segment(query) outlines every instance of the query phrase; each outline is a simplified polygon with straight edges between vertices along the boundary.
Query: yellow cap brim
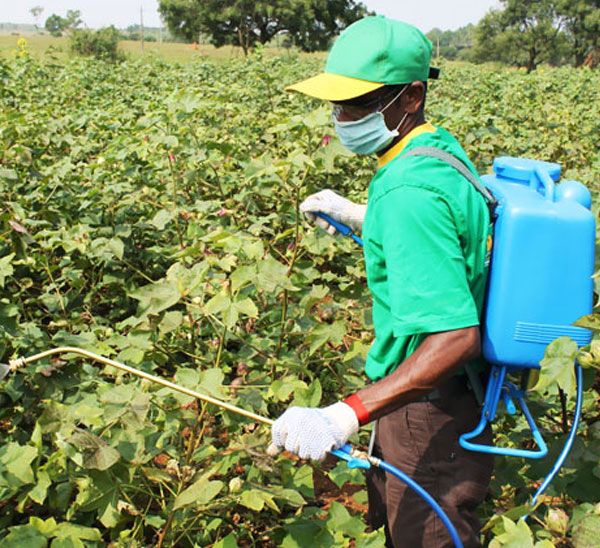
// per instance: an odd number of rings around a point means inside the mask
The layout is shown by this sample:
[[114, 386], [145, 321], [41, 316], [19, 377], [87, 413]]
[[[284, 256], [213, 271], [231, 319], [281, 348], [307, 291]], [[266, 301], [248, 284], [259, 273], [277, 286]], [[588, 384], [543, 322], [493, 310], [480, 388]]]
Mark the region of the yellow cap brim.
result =
[[331, 73], [321, 73], [317, 75], [286, 87], [286, 91], [296, 91], [312, 97], [328, 101], [346, 101], [361, 96], [384, 86], [385, 84], [367, 81], [340, 75]]

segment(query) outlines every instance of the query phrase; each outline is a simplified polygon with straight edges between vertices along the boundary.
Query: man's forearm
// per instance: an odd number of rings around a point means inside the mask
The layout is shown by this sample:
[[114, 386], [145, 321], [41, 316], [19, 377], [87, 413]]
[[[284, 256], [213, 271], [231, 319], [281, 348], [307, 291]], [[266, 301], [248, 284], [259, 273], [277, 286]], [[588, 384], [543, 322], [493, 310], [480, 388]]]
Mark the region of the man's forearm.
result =
[[479, 326], [450, 331], [430, 334], [413, 354], [406, 359], [394, 372], [379, 381], [360, 390], [355, 396], [368, 414], [371, 421], [389, 413], [410, 402], [418, 399], [429, 393], [454, 374], [464, 364], [480, 354], [480, 343]]

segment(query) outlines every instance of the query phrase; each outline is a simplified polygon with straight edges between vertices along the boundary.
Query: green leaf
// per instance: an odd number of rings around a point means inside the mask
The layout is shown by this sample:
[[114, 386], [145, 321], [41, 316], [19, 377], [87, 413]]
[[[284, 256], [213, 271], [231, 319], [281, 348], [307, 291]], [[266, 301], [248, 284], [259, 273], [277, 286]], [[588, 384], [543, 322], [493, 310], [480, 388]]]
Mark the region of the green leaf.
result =
[[115, 449], [111, 447], [102, 439], [82, 429], [77, 429], [67, 440], [70, 444], [84, 452], [83, 466], [89, 469], [106, 470], [120, 460], [120, 453]]
[[16, 254], [12, 253], [1, 258], [0, 259], [0, 287], [4, 288], [5, 279], [13, 274], [14, 270], [12, 265], [12, 261]]
[[547, 347], [544, 359], [540, 362], [541, 368], [537, 384], [531, 389], [542, 394], [555, 384], [558, 384], [570, 398], [574, 393], [575, 387], [575, 382], [574, 361], [577, 355], [578, 349], [577, 344], [568, 337], [560, 337], [554, 341]]
[[16, 171], [11, 169], [0, 169], [0, 179], [10, 183], [14, 183], [18, 181], [19, 179], [18, 175]]
[[119, 259], [122, 259], [124, 254], [124, 245], [123, 241], [119, 238], [115, 237], [110, 240], [107, 245], [108, 249]]
[[138, 348], [130, 347], [121, 351], [117, 356], [117, 361], [122, 362], [126, 364], [131, 364], [136, 365], [142, 362], [145, 354], [143, 350]]
[[63, 538], [57, 538], [53, 539], [51, 543], [50, 548], [86, 548], [83, 542], [79, 539], [75, 537], [70, 536]]
[[225, 309], [222, 313], [223, 322], [228, 329], [232, 329], [236, 324], [238, 320], [239, 316], [238, 310], [236, 306], [232, 303], [229, 307]]
[[217, 496], [219, 492], [223, 489], [224, 485], [223, 481], [208, 481], [208, 478], [204, 477], [193, 484], [178, 495], [174, 501], [173, 510], [176, 510], [185, 506], [192, 505], [200, 506], [205, 505]]
[[351, 538], [355, 538], [361, 535], [366, 527], [364, 521], [358, 518], [351, 516], [344, 506], [334, 500], [330, 507], [327, 520], [327, 524], [330, 530], [343, 533]]
[[360, 537], [360, 544], [361, 548], [386, 548], [386, 543], [385, 534], [382, 527], [380, 530], [365, 534]]
[[363, 477], [361, 469], [350, 469], [345, 462], [339, 461], [333, 470], [330, 470], [327, 474], [332, 481], [340, 488], [347, 483], [353, 483], [359, 485], [363, 483], [362, 479]]
[[164, 209], [160, 209], [154, 216], [150, 223], [152, 225], [161, 231], [164, 230], [165, 226], [175, 218], [175, 212]]
[[494, 540], [499, 547], [506, 548], [533, 548], [533, 536], [531, 531], [525, 521], [519, 519], [516, 523], [503, 516], [504, 533], [496, 536]]
[[66, 522], [62, 522], [58, 526], [53, 536], [60, 538], [65, 538], [72, 537], [83, 540], [92, 541], [101, 541], [102, 537], [101, 533], [98, 529]]
[[169, 311], [165, 313], [165, 314], [159, 325], [159, 330], [162, 334], [166, 334], [174, 331], [182, 325], [183, 321], [183, 314], [179, 311]]
[[324, 255], [331, 249], [332, 249], [335, 243], [335, 238], [325, 231], [320, 229], [314, 229], [309, 231], [303, 239], [301, 245], [307, 249], [311, 254], [319, 256]]
[[140, 301], [140, 314], [157, 314], [171, 307], [179, 302], [181, 295], [176, 281], [162, 280], [161, 281], [140, 287], [131, 294], [131, 297]]
[[36, 448], [31, 446], [22, 446], [14, 442], [10, 442], [0, 448], [0, 462], [2, 465], [2, 469], [6, 471], [11, 477], [17, 480], [17, 485], [28, 484], [34, 482], [34, 476], [31, 464], [36, 457], [38, 452]]
[[30, 490], [28, 494], [31, 499], [35, 502], [41, 505], [46, 498], [48, 489], [51, 486], [52, 482], [47, 472], [43, 471], [38, 471], [37, 478], [37, 482], [35, 486]]
[[274, 496], [271, 494], [261, 490], [255, 489], [250, 489], [242, 493], [240, 500], [241, 504], [250, 509], [258, 512], [262, 511], [265, 505], [268, 506], [277, 512], [280, 510], [274, 502]]
[[178, 138], [172, 135], [171, 135], [164, 137], [163, 142], [165, 146], [165, 148], [169, 149], [173, 149], [177, 147], [179, 144]]
[[600, 314], [592, 314], [581, 317], [573, 324], [575, 326], [593, 330], [596, 331], [600, 331]]
[[23, 526], [11, 527], [9, 530], [9, 534], [0, 541], [0, 548], [47, 548], [47, 540], [45, 536], [40, 533], [31, 525], [25, 525]]
[[257, 274], [257, 270], [255, 265], [242, 265], [235, 270], [230, 276], [231, 287], [233, 292], [236, 293], [240, 288], [244, 286], [250, 282], [254, 282], [256, 278]]
[[201, 391], [217, 398], [223, 398], [222, 386], [224, 379], [224, 372], [219, 368], [211, 368], [201, 372], [199, 376], [199, 386]]
[[295, 392], [295, 396], [292, 405], [312, 407], [317, 407], [320, 403], [322, 395], [322, 387], [318, 378], [315, 378], [310, 384], [307, 389], [297, 389]]
[[315, 351], [328, 342], [338, 345], [341, 344], [346, 333], [344, 322], [340, 321], [337, 321], [332, 324], [322, 323], [317, 324], [313, 329], [307, 340], [310, 344], [309, 354], [312, 355]]
[[157, 529], [161, 527], [165, 524], [166, 520], [160, 516], [156, 515], [150, 515], [146, 514], [144, 517], [145, 524], [146, 523], [152, 527], [157, 528]]
[[594, 514], [590, 514], [581, 519], [574, 528], [573, 533], [573, 543], [575, 548], [598, 548], [600, 545], [600, 515]]
[[185, 266], [180, 262], [175, 263], [168, 269], [166, 277], [167, 280], [176, 282], [180, 294], [187, 295], [193, 292], [203, 282], [210, 267], [206, 260], [193, 265], [191, 268]]
[[238, 312], [239, 312], [253, 318], [258, 318], [258, 309], [250, 298], [244, 298], [239, 300], [235, 301], [234, 305]]
[[231, 532], [230, 534], [213, 545], [213, 548], [239, 548], [236, 539], [237, 538]]
[[303, 390], [305, 394], [309, 387], [305, 382], [300, 380], [296, 377], [285, 377], [282, 379], [277, 379], [270, 384], [268, 393], [269, 397], [274, 397], [279, 401], [287, 401], [292, 393]]
[[311, 287], [310, 292], [302, 298], [299, 305], [303, 310], [306, 315], [313, 306], [319, 302], [327, 296], [329, 292], [329, 288], [325, 286], [319, 285], [315, 285]]
[[43, 520], [37, 517], [31, 517], [29, 520], [29, 525], [33, 526], [40, 533], [46, 537], [54, 537], [57, 529], [57, 525], [54, 518], [50, 518]]
[[204, 307], [204, 313], [213, 315], [222, 312], [230, 308], [231, 306], [231, 300], [229, 296], [225, 293], [219, 293], [211, 298]]
[[68, 429], [75, 423], [70, 413], [70, 408], [67, 406], [51, 400], [44, 405], [44, 410], [38, 420], [38, 423], [45, 433], [55, 433], [65, 428]]
[[272, 258], [269, 258], [258, 262], [258, 267], [257, 278], [255, 282], [256, 287], [269, 293], [278, 293], [284, 289], [294, 290], [295, 288], [290, 281], [287, 275], [287, 267]]

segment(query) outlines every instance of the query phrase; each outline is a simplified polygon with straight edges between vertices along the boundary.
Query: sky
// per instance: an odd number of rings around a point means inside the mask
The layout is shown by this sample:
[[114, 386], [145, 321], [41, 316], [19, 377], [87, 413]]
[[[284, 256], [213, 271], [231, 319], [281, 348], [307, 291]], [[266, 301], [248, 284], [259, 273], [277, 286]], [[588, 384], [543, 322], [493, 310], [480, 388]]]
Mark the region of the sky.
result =
[[[36, 24], [36, 22], [29, 10], [36, 5], [45, 8], [37, 23], [43, 26], [46, 18], [53, 13], [64, 16], [69, 9], [75, 9], [81, 12], [84, 24], [92, 29], [113, 24], [120, 29], [140, 22], [140, 6], [143, 12], [144, 26], [160, 26], [160, 21], [157, 9], [159, 0], [0, 0], [0, 22]], [[411, 23], [426, 32], [436, 27], [446, 30], [454, 30], [469, 23], [476, 23], [490, 8], [499, 6], [499, 0], [362, 0], [367, 7], [375, 12]]]

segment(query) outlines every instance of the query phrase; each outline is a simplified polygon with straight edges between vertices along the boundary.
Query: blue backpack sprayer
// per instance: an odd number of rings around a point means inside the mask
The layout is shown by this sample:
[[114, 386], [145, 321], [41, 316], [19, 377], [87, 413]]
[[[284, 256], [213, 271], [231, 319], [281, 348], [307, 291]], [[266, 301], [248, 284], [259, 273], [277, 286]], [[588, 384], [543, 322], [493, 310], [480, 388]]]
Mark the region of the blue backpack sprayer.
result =
[[[547, 454], [547, 447], [524, 401], [525, 391], [506, 380], [506, 375], [538, 369], [547, 345], [559, 336], [569, 336], [581, 346], [590, 343], [591, 332], [571, 325], [574, 321], [592, 311], [595, 234], [595, 221], [592, 213], [590, 192], [580, 183], [568, 180], [556, 185], [560, 175], [560, 165], [526, 159], [498, 158], [494, 163], [494, 174], [482, 177], [483, 184], [461, 161], [438, 149], [419, 147], [404, 155], [429, 156], [452, 165], [482, 193], [496, 219], [486, 306], [483, 322], [483, 355], [490, 364], [489, 377], [480, 422], [474, 431], [460, 436], [460, 445], [466, 449], [501, 455], [540, 458]], [[267, 425], [272, 425], [272, 420], [115, 361], [78, 348], [64, 347], [49, 350], [33, 356], [11, 360], [8, 366], [0, 363], [0, 378], [25, 365], [55, 354], [77, 354], [114, 367]], [[537, 444], [537, 451], [483, 445], [472, 442], [494, 418], [501, 397], [509, 413], [516, 413], [513, 398], [519, 402]], [[462, 543], [452, 523], [434, 498], [406, 474], [382, 460], [358, 451], [347, 445], [331, 453], [347, 462], [350, 468], [379, 467], [403, 481], [423, 498], [441, 519], [457, 548], [462, 548]], [[535, 493], [532, 503], [544, 492], [563, 464], [573, 444], [580, 418], [583, 397], [581, 367], [575, 362], [577, 394], [573, 425], [565, 445], [553, 468]], [[345, 235], [349, 236], [362, 246], [362, 240], [350, 228], [321, 213], [316, 213]]]

